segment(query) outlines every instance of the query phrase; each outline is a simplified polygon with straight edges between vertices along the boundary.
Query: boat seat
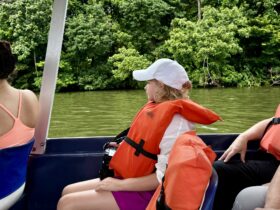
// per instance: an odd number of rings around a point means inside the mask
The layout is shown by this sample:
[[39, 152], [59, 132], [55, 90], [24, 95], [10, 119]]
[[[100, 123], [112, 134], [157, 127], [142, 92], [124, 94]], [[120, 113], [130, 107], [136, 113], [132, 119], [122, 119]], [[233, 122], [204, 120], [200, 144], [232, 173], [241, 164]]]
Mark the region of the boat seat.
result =
[[98, 172], [102, 161], [103, 153], [77, 153], [75, 154], [54, 154], [32, 155], [30, 157], [25, 194], [27, 195], [25, 203], [26, 208], [14, 208], [11, 210], [55, 210], [62, 191], [65, 186], [77, 182], [87, 180], [98, 177]]
[[29, 142], [23, 145], [5, 148], [6, 149], [0, 149], [0, 172], [1, 170], [0, 177], [0, 199], [1, 199], [7, 196], [16, 190], [25, 182], [26, 178], [27, 164], [30, 152], [32, 148], [35, 139], [31, 139]]
[[206, 191], [204, 199], [202, 204], [200, 210], [212, 210], [215, 196], [217, 188], [218, 182], [218, 175], [215, 169], [213, 167], [212, 169], [212, 173], [208, 187]]

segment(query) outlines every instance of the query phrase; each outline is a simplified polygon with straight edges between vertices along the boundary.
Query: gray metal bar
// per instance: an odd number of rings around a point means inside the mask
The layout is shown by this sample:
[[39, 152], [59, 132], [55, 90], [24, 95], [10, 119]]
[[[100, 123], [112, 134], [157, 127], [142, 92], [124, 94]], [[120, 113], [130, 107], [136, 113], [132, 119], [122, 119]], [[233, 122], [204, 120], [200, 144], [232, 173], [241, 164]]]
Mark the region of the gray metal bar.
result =
[[35, 141], [33, 150], [32, 154], [43, 154], [45, 150], [46, 141], [48, 134], [49, 126], [54, 97], [56, 85], [57, 76], [59, 64], [63, 38], [64, 31], [68, 0], [54, 0], [51, 21], [49, 34], [44, 68], [39, 100], [40, 107], [39, 116], [39, 121], [35, 129]]

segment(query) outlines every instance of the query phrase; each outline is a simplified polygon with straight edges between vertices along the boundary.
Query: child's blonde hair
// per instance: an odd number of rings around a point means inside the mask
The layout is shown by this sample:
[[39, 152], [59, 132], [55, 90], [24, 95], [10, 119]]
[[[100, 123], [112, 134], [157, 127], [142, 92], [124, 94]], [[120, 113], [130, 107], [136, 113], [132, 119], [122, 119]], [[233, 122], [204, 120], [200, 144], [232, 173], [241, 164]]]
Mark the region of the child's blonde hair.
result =
[[170, 87], [157, 80], [154, 80], [157, 86], [160, 87], [157, 91], [154, 99], [156, 103], [158, 103], [170, 100], [181, 99], [188, 99], [189, 97], [189, 91], [191, 90], [192, 86], [191, 82], [189, 81], [183, 84], [182, 89], [180, 90]]

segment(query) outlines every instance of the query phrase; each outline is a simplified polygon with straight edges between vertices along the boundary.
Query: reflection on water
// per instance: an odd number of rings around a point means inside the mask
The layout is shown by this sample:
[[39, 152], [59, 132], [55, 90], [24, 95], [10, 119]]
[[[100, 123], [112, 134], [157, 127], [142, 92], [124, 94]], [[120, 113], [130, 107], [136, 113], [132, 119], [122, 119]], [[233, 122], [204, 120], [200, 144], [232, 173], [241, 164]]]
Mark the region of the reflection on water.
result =
[[[141, 106], [145, 104], [146, 100], [146, 96], [144, 90], [136, 90], [131, 91], [100, 91], [69, 93], [56, 93], [49, 133], [49, 137], [67, 137], [88, 136], [115, 135], [129, 126], [132, 119]], [[212, 109], [222, 117], [223, 121], [215, 123], [212, 125], [197, 125], [197, 129], [199, 133], [238, 133], [249, 127], [254, 123], [262, 119], [269, 117], [273, 115], [277, 106], [280, 102], [280, 87], [268, 88], [245, 88], [239, 89], [235, 88], [221, 89], [194, 89], [191, 93], [191, 99], [207, 107]]]

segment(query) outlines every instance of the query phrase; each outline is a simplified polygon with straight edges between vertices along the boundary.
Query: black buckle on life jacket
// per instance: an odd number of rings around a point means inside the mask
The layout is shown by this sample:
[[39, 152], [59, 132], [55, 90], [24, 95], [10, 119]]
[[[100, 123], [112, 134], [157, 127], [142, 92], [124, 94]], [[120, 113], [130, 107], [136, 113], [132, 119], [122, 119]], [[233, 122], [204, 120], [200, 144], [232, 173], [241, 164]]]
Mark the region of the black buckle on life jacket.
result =
[[145, 142], [142, 138], [139, 143], [140, 144], [138, 144], [131, 139], [127, 137], [125, 137], [124, 141], [126, 142], [136, 150], [134, 154], [134, 155], [139, 156], [141, 154], [151, 159], [156, 160], [157, 160], [157, 155], [155, 154], [153, 154], [143, 149], [143, 147]]
[[280, 118], [279, 117], [277, 118], [273, 118], [271, 122], [271, 123], [275, 125], [276, 124], [280, 124]]

